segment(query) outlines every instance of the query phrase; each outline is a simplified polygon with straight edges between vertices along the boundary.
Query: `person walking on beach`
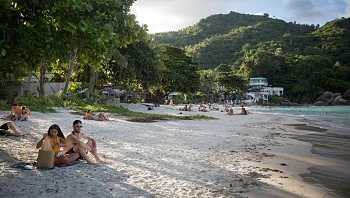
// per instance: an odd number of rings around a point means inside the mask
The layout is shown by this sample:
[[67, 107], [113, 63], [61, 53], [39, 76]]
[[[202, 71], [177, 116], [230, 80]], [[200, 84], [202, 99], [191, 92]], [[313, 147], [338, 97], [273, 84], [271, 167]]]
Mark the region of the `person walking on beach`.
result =
[[42, 146], [43, 142], [46, 138], [49, 138], [52, 149], [55, 153], [54, 164], [56, 166], [65, 166], [71, 164], [78, 159], [79, 159], [79, 154], [77, 153], [66, 154], [58, 156], [61, 150], [61, 146], [62, 147], [68, 146], [67, 145], [65, 138], [60, 128], [57, 124], [55, 124], [50, 126], [47, 133], [44, 133], [43, 137], [37, 144], [36, 148], [38, 148], [38, 149]]
[[[68, 154], [75, 153], [79, 153], [80, 157], [84, 159], [90, 164], [96, 164], [87, 156], [88, 150], [93, 155], [97, 163], [100, 163], [101, 161], [97, 153], [97, 144], [95, 140], [91, 137], [81, 132], [83, 125], [82, 127], [82, 122], [79, 120], [75, 120], [73, 123], [73, 131], [69, 134], [68, 135], [66, 139], [67, 146], [65, 148], [65, 152]], [[83, 138], [84, 139], [88, 141], [86, 143], [82, 142]]]
[[17, 130], [14, 125], [11, 121], [9, 121], [5, 123], [0, 126], [0, 135], [6, 135], [19, 137], [20, 136], [24, 136], [24, 135], [17, 131]]

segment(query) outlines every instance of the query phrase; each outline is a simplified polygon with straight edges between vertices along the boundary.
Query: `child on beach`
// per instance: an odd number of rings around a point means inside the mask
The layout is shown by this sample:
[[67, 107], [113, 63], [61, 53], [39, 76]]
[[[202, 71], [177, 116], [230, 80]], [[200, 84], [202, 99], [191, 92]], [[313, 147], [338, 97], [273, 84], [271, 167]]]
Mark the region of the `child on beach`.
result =
[[58, 155], [61, 151], [61, 147], [65, 147], [67, 146], [65, 138], [59, 126], [55, 124], [49, 127], [48, 132], [44, 134], [42, 139], [37, 143], [36, 148], [38, 148], [38, 149], [42, 146], [43, 142], [46, 138], [49, 138], [51, 147], [55, 153], [54, 164], [56, 166], [65, 166], [70, 164], [77, 160], [79, 158], [79, 154], [77, 153]]

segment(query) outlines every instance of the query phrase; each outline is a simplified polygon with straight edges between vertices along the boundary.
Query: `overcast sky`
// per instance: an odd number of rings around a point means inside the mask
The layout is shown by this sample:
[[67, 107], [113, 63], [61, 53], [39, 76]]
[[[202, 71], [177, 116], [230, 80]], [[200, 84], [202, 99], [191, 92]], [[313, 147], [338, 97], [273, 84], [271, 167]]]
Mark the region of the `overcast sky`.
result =
[[277, 18], [284, 20], [288, 22], [293, 21], [303, 24], [318, 24], [323, 25], [327, 22], [337, 18], [346, 17], [350, 17], [350, 0], [137, 0], [131, 8], [131, 11], [137, 16], [137, 20], [141, 24], [147, 24], [150, 33], [169, 31], [175, 31], [192, 25], [196, 23], [201, 19], [214, 14], [227, 14], [231, 11], [248, 14], [259, 14], [268, 13], [271, 17], [275, 16]]

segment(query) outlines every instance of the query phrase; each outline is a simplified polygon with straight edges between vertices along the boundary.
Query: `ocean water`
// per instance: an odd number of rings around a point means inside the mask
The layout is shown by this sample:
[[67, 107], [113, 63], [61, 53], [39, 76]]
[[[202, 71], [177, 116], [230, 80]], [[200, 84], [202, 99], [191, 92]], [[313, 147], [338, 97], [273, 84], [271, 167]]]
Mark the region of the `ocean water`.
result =
[[[304, 122], [308, 126], [319, 127], [321, 130], [313, 130], [313, 134], [305, 131], [305, 134], [301, 133], [301, 135], [292, 135], [292, 138], [302, 141], [312, 143], [312, 148], [311, 152], [315, 154], [327, 157], [331, 160], [333, 158], [338, 160], [340, 165], [335, 167], [325, 166], [316, 166], [308, 168], [310, 173], [301, 175], [305, 181], [324, 188], [335, 197], [343, 198], [350, 197], [350, 114], [350, 106], [292, 106], [284, 107], [278, 106], [276, 107], [255, 107], [249, 108], [249, 111], [254, 112], [268, 113], [296, 117], [300, 121]], [[307, 130], [309, 127], [299, 126], [295, 126]]]

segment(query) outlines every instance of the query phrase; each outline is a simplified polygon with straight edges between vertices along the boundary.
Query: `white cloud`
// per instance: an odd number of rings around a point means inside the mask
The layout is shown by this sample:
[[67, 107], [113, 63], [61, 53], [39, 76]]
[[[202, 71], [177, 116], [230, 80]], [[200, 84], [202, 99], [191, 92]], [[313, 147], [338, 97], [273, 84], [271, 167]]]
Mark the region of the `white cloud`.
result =
[[350, 17], [350, 0], [344, 0], [344, 1], [347, 5], [345, 12], [344, 18], [345, 17]]
[[271, 17], [275, 16], [280, 19], [288, 21], [297, 21], [297, 23], [316, 24], [322, 25], [326, 22], [342, 16], [350, 17], [350, 0], [271, 0], [266, 1], [256, 0], [137, 0], [131, 8], [132, 12], [137, 16], [137, 20], [142, 24], [147, 24], [151, 33], [170, 31], [175, 31], [192, 25], [196, 23], [201, 19], [214, 14], [226, 14], [231, 11], [248, 14], [262, 15], [264, 13], [268, 13]]

